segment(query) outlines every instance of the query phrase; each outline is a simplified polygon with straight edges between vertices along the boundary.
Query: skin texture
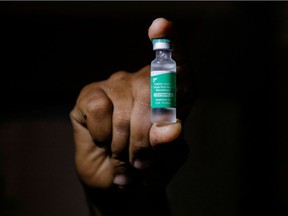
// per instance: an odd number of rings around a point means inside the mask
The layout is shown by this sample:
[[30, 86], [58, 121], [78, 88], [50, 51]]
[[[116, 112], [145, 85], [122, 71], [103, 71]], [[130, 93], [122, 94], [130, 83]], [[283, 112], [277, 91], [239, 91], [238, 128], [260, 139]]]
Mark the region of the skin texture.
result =
[[[77, 100], [75, 107], [71, 112], [70, 116], [74, 131], [75, 151], [75, 159], [76, 169], [80, 180], [86, 188], [96, 189], [100, 193], [107, 191], [112, 193], [117, 190], [128, 191], [132, 188], [150, 188], [152, 195], [157, 188], [163, 189], [169, 180], [185, 160], [188, 152], [187, 146], [183, 138], [182, 127], [182, 123], [179, 119], [176, 123], [166, 124], [152, 124], [150, 120], [150, 66], [148, 65], [133, 73], [129, 73], [124, 71], [115, 72], [106, 80], [89, 84], [82, 89]], [[181, 82], [181, 86], [177, 90], [177, 95], [180, 95], [177, 103], [181, 105], [177, 112], [177, 116], [184, 121], [190, 108], [190, 104], [182, 99], [191, 93], [188, 73], [188, 69], [181, 56], [177, 69], [177, 83]], [[157, 18], [151, 25], [148, 31], [148, 36], [150, 40], [161, 37], [174, 37], [173, 24], [164, 18]], [[174, 51], [176, 60], [181, 54], [180, 49]]]

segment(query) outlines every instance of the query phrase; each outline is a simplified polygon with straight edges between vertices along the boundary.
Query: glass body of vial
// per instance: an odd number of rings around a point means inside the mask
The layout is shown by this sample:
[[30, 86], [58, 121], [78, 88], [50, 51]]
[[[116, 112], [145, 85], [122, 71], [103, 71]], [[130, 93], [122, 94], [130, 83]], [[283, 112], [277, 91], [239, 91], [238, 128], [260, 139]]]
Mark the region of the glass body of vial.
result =
[[153, 49], [156, 53], [156, 57], [151, 63], [150, 89], [151, 89], [150, 96], [151, 94], [151, 123], [167, 123], [176, 122], [176, 62], [172, 58], [172, 54], [171, 41], [168, 39], [161, 38], [157, 39], [152, 39]]

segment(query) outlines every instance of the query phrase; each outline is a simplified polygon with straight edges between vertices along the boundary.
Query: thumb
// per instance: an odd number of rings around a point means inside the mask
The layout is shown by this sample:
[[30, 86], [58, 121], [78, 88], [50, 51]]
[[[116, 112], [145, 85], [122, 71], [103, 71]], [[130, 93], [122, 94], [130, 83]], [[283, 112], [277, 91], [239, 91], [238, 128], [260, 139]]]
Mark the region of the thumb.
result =
[[153, 124], [150, 130], [150, 143], [152, 146], [154, 148], [162, 144], [171, 142], [177, 138], [178, 138], [181, 133], [182, 129], [181, 121], [179, 120], [178, 119], [175, 123], [163, 124]]
[[177, 63], [177, 65], [182, 65], [187, 62], [184, 61], [185, 55], [183, 51], [183, 46], [180, 45], [180, 41], [178, 39], [177, 33], [174, 26], [172, 22], [164, 18], [158, 18], [153, 21], [148, 30], [148, 35], [150, 40], [152, 41], [152, 39], [157, 38], [170, 38], [175, 46], [174, 45], [173, 58]]

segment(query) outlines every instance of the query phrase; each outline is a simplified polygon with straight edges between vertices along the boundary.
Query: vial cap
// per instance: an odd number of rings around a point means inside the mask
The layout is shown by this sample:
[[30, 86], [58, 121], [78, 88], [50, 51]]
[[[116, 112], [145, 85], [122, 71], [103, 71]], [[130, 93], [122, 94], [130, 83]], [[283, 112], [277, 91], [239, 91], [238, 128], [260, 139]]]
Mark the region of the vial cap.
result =
[[171, 40], [166, 38], [156, 38], [152, 40], [153, 48], [153, 50], [166, 49], [172, 49], [171, 42]]

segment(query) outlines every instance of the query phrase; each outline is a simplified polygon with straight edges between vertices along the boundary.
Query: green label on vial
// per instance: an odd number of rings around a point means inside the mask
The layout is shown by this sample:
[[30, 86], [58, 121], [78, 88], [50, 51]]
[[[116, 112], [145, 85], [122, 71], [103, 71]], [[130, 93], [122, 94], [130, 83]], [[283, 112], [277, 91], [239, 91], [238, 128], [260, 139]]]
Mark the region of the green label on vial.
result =
[[150, 79], [151, 91], [151, 108], [176, 108], [176, 73], [174, 72], [152, 71], [151, 80]]

